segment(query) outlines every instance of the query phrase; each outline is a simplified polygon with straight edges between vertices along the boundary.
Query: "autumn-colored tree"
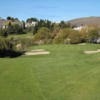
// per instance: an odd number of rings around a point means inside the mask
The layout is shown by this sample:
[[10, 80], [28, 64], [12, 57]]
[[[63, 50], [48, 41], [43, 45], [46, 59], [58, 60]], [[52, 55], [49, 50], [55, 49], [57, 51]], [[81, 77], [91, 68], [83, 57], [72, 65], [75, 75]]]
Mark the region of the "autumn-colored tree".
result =
[[59, 26], [54, 26], [54, 28], [52, 34], [53, 38], [55, 38], [60, 31], [61, 30]]
[[55, 43], [64, 43], [69, 44], [70, 43], [75, 44], [76, 43], [80, 43], [80, 37], [79, 32], [74, 30], [70, 28], [65, 28], [67, 29], [62, 29], [55, 38], [54, 42], [55, 40]]
[[88, 30], [84, 28], [83, 29], [79, 31], [81, 43], [83, 43], [88, 41]]

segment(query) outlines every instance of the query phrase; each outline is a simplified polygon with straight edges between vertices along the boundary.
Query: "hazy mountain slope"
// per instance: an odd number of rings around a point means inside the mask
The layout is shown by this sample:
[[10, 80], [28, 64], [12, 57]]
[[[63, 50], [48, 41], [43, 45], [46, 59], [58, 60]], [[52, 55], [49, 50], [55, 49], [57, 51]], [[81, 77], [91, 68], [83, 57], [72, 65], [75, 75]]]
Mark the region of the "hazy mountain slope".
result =
[[71, 25], [78, 25], [76, 26], [85, 25], [98, 25], [100, 28], [100, 17], [83, 17], [85, 18], [80, 18], [74, 19], [69, 21]]

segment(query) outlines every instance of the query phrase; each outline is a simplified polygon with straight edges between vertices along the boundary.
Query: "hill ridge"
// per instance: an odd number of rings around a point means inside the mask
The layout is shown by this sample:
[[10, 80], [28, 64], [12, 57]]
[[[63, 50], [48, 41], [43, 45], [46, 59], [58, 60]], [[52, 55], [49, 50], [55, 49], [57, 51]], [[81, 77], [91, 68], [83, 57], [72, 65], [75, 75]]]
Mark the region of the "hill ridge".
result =
[[89, 16], [91, 17], [86, 17], [78, 18], [70, 20], [69, 19], [70, 24], [75, 26], [88, 25], [98, 25], [100, 28], [100, 16], [96, 17], [97, 16]]

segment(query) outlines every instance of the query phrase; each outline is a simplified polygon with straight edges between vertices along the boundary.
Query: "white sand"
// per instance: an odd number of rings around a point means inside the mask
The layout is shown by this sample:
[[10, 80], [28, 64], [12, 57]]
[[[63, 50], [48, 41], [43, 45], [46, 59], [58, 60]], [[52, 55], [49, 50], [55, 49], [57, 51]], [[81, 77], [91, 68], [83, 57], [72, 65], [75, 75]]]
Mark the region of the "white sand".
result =
[[30, 52], [26, 52], [23, 54], [27, 56], [30, 55], [40, 55], [49, 54], [51, 52], [46, 51], [43, 49], [34, 49], [36, 50], [31, 50]]
[[80, 45], [86, 45], [86, 43], [79, 43], [81, 44], [77, 44]]
[[95, 51], [84, 51], [85, 54], [92, 54], [100, 52], [100, 49], [99, 49]]

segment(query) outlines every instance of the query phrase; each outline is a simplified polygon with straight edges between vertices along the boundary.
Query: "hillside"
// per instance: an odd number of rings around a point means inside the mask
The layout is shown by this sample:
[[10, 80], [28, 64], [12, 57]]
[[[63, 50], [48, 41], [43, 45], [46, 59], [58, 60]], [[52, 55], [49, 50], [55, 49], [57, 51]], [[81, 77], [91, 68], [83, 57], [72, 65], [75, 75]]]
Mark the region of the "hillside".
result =
[[82, 25], [98, 25], [100, 28], [100, 17], [83, 17], [85, 18], [80, 18], [74, 19], [69, 21], [71, 25], [79, 26]]

